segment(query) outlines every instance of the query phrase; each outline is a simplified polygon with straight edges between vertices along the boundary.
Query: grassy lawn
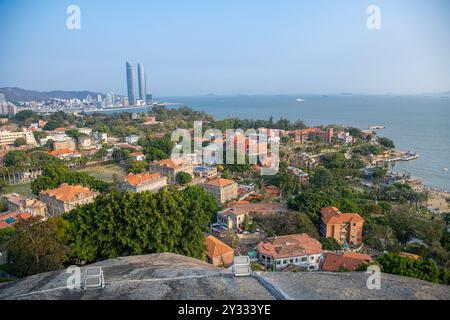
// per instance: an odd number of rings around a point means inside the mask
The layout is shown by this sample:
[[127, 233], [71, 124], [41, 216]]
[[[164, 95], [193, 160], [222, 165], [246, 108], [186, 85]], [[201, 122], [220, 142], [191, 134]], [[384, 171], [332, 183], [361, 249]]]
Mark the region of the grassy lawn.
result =
[[29, 197], [34, 197], [34, 196], [31, 190], [31, 182], [26, 182], [28, 183], [24, 183], [13, 185], [7, 185], [1, 193], [2, 194], [16, 193]]
[[119, 180], [121, 181], [125, 178], [126, 174], [126, 171], [121, 167], [115, 164], [107, 164], [107, 165], [92, 167], [81, 169], [79, 171], [88, 173], [89, 174], [95, 177], [100, 180], [110, 183], [113, 182], [113, 174], [117, 175]]

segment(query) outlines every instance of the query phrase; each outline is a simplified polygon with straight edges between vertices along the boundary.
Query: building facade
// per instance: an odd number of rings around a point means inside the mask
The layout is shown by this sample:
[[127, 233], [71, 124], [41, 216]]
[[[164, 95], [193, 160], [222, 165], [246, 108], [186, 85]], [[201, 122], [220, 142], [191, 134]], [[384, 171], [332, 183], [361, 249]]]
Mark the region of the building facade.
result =
[[163, 176], [167, 177], [169, 183], [176, 183], [176, 177], [179, 172], [183, 172], [193, 175], [193, 166], [191, 163], [184, 161], [178, 161], [170, 159], [166, 159], [164, 160], [151, 162], [150, 166], [149, 171], [158, 173]]
[[121, 187], [122, 189], [138, 193], [146, 191], [150, 191], [155, 192], [159, 190], [167, 185], [167, 177], [164, 177], [157, 173], [142, 173], [140, 174], [130, 174], [126, 177], [124, 182]]
[[232, 180], [220, 178], [208, 181], [202, 185], [205, 190], [213, 194], [216, 198], [219, 203], [223, 204], [229, 201], [236, 199], [238, 196], [238, 187], [237, 183]]
[[291, 235], [268, 238], [266, 242], [261, 241], [257, 246], [257, 250], [259, 255], [259, 259], [260, 263], [273, 270], [281, 270], [290, 265], [296, 266], [306, 270], [318, 270], [320, 266], [323, 252], [321, 243], [317, 240], [305, 234], [297, 234], [295, 235]]
[[361, 244], [363, 241], [362, 237], [364, 220], [358, 213], [342, 213], [335, 207], [326, 207], [321, 209], [321, 232], [324, 237], [329, 238], [334, 238], [339, 244], [357, 245]]
[[0, 146], [9, 145], [13, 145], [16, 140], [20, 138], [21, 138], [25, 140], [27, 144], [33, 145], [37, 145], [37, 143], [35, 139], [32, 131], [24, 130], [19, 131], [15, 132], [7, 130], [1, 130], [0, 133]]
[[130, 105], [136, 105], [135, 86], [135, 80], [134, 69], [132, 65], [128, 62], [126, 62], [126, 71], [127, 83], [128, 103]]
[[71, 210], [80, 205], [88, 204], [93, 202], [98, 193], [80, 185], [70, 185], [65, 183], [59, 186], [58, 188], [41, 191], [39, 195], [39, 199], [47, 205], [47, 209], [48, 215], [52, 217], [61, 215]]
[[146, 99], [146, 76], [145, 72], [144, 67], [142, 64], [138, 64], [137, 66], [138, 78], [139, 100], [141, 100], [145, 101]]

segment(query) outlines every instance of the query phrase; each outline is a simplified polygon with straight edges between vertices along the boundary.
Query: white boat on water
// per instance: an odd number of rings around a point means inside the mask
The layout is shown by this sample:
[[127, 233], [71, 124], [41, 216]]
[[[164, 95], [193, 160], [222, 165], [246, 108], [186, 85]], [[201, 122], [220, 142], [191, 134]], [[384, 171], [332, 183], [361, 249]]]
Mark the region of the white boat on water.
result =
[[375, 125], [373, 126], [369, 126], [369, 130], [378, 130], [385, 129], [385, 126], [383, 125]]
[[306, 100], [299, 98], [295, 100], [298, 102], [303, 102]]
[[446, 171], [450, 170], [447, 168], [442, 169], [445, 171]]

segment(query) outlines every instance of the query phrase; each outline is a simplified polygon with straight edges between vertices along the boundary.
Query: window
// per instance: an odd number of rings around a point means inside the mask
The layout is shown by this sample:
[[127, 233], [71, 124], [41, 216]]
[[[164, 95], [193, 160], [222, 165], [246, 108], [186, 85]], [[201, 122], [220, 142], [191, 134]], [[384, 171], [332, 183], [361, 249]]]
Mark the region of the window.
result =
[[287, 264], [287, 260], [283, 260], [283, 264]]
[[295, 261], [292, 259], [290, 259], [289, 262], [292, 263]]
[[276, 260], [276, 265], [280, 265], [280, 261], [278, 260]]
[[310, 260], [314, 260], [314, 258], [315, 257], [311, 256]]
[[306, 262], [307, 261], [307, 257], [302, 257], [301, 260], [302, 262]]

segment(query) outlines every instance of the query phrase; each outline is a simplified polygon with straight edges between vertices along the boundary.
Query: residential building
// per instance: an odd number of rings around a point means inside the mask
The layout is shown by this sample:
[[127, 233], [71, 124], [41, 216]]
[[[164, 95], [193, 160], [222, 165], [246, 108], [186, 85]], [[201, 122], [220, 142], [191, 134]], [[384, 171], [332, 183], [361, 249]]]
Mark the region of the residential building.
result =
[[168, 183], [176, 183], [176, 177], [179, 172], [183, 172], [193, 175], [193, 165], [189, 162], [178, 160], [168, 159], [157, 161], [151, 162], [149, 171], [158, 173], [164, 176], [168, 177]]
[[49, 216], [59, 216], [66, 212], [70, 211], [76, 207], [80, 205], [88, 204], [93, 202], [98, 193], [86, 187], [79, 185], [71, 185], [64, 183], [57, 188], [41, 191], [39, 195], [39, 199], [47, 205], [47, 211]]
[[293, 265], [308, 270], [317, 270], [319, 269], [323, 251], [321, 243], [315, 239], [306, 234], [294, 234], [296, 235], [291, 235], [268, 238], [266, 242], [262, 241], [257, 245], [257, 249], [260, 263], [273, 270], [281, 270], [290, 265]]
[[49, 152], [50, 155], [60, 159], [63, 160], [71, 160], [77, 158], [81, 158], [82, 156], [81, 154], [70, 149], [59, 149], [61, 150], [57, 150]]
[[352, 143], [354, 140], [353, 136], [348, 132], [344, 131], [341, 131], [336, 134], [337, 139], [344, 142], [345, 143]]
[[61, 141], [54, 141], [53, 144], [53, 151], [68, 150], [75, 150], [76, 148], [76, 144], [74, 140], [69, 138]]
[[205, 238], [205, 242], [207, 250], [206, 251], [207, 261], [211, 264], [215, 266], [228, 266], [233, 264], [234, 256], [234, 250], [230, 247], [218, 239], [211, 235], [210, 235]]
[[32, 214], [32, 216], [38, 216], [45, 219], [46, 211], [46, 206], [43, 202], [36, 199], [23, 196], [16, 193], [11, 194], [7, 194], [2, 196], [2, 200], [4, 207], [6, 207], [8, 211], [17, 211], [21, 213], [28, 212]]
[[100, 143], [107, 143], [108, 139], [108, 138], [107, 134], [102, 132], [97, 132], [97, 131], [92, 134], [92, 135], [97, 142]]
[[232, 208], [228, 208], [224, 210], [217, 213], [217, 222], [218, 226], [212, 225], [212, 229], [223, 226], [229, 230], [233, 230], [238, 233], [242, 232], [242, 227], [245, 217], [249, 215], [249, 212], [245, 210], [237, 210]]
[[214, 166], [195, 166], [193, 169], [194, 176], [204, 178], [209, 180], [210, 179], [216, 178], [218, 173], [217, 168]]
[[371, 264], [372, 260], [371, 256], [354, 252], [347, 252], [343, 254], [339, 254], [331, 252], [328, 252], [326, 255], [321, 267], [322, 270], [336, 272], [344, 269], [353, 271], [363, 264]]
[[37, 143], [34, 137], [33, 132], [25, 129], [17, 131], [13, 131], [5, 130], [0, 129], [0, 146], [11, 145], [13, 145], [16, 140], [20, 138], [24, 139], [27, 143], [28, 144], [33, 145], [37, 145]]
[[125, 139], [126, 143], [133, 144], [137, 144], [140, 138], [140, 136], [136, 135], [128, 135]]
[[332, 142], [332, 138], [334, 134], [334, 129], [332, 128], [325, 129], [317, 128], [309, 128], [307, 129], [297, 130], [293, 131], [294, 135], [294, 141], [297, 142], [303, 142], [312, 141], [316, 138], [314, 137], [319, 137], [321, 141], [321, 142], [326, 143], [328, 144]]
[[146, 156], [141, 152], [137, 151], [138, 152], [134, 152], [129, 155], [132, 157], [134, 161], [144, 161], [146, 160]]
[[309, 174], [298, 168], [291, 166], [290, 166], [286, 169], [288, 169], [288, 172], [296, 176], [298, 179], [300, 183], [307, 183], [309, 180]]
[[167, 177], [164, 177], [157, 173], [143, 173], [139, 174], [131, 174], [127, 175], [124, 182], [121, 186], [122, 190], [127, 190], [139, 193], [145, 191], [150, 191], [155, 192], [159, 190], [167, 185]]
[[334, 238], [339, 244], [354, 245], [358, 245], [362, 243], [362, 237], [364, 220], [358, 213], [342, 213], [335, 207], [327, 207], [321, 209], [321, 227], [322, 235], [327, 238]]
[[223, 204], [229, 201], [236, 199], [238, 196], [238, 187], [237, 183], [232, 180], [221, 178], [210, 180], [202, 185], [205, 190], [212, 193], [216, 198], [219, 203]]
[[92, 140], [90, 136], [82, 136], [78, 138], [78, 142], [81, 148], [86, 149], [92, 147]]

